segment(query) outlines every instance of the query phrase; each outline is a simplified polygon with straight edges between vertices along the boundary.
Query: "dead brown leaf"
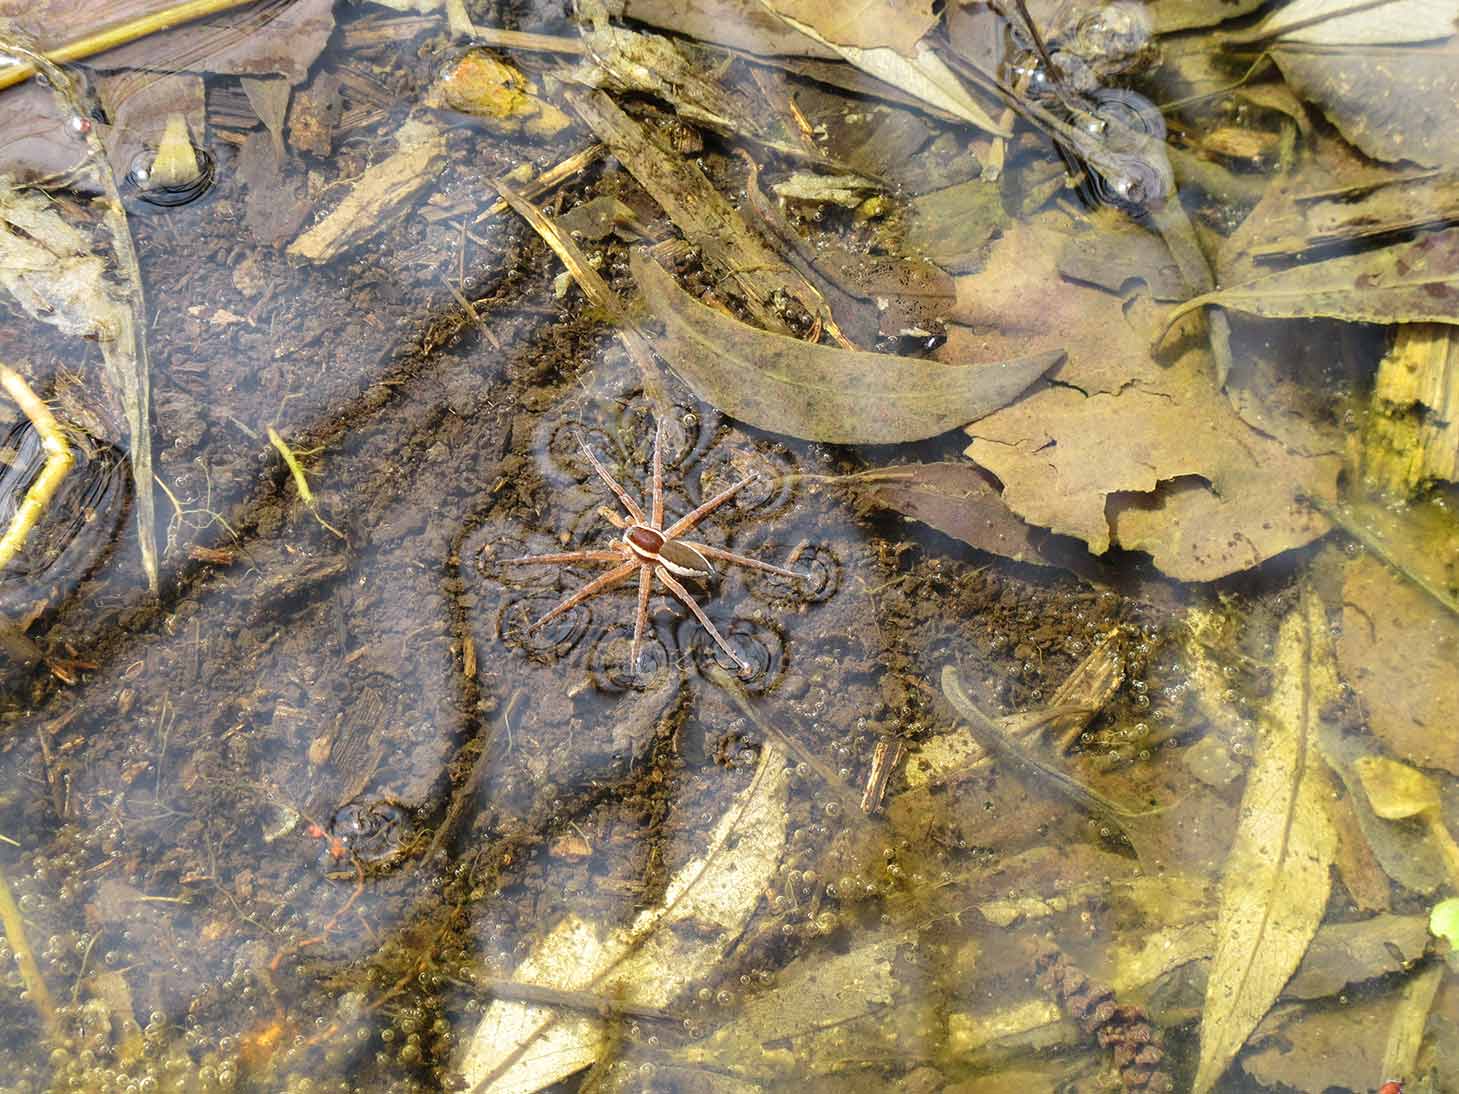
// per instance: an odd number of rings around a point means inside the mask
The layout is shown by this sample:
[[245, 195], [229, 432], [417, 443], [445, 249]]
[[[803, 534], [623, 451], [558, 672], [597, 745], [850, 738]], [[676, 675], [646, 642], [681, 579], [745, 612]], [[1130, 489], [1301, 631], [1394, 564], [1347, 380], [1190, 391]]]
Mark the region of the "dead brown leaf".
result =
[[798, 0], [774, 0], [773, 7], [779, 13], [815, 29], [824, 38], [838, 45], [867, 49], [886, 47], [909, 56], [917, 44], [937, 22], [931, 0]]
[[1154, 359], [1149, 348], [1155, 316], [1143, 297], [1125, 305], [1118, 296], [1062, 278], [1056, 266], [1067, 237], [1045, 227], [1019, 225], [998, 242], [983, 272], [958, 279], [957, 319], [977, 326], [950, 330], [942, 360], [969, 353], [999, 357], [1028, 354], [1055, 345], [1067, 347], [1068, 359], [1040, 390], [976, 423], [968, 455], [1003, 481], [1005, 502], [1026, 521], [1083, 539], [1097, 555], [1113, 545], [1150, 552], [1164, 573], [1186, 580], [1210, 580], [1248, 567], [1323, 534], [1328, 524], [1296, 500], [1301, 492], [1331, 497], [1340, 463], [1335, 457], [1299, 455], [1245, 425], [1210, 381], [1207, 356], [1194, 350], [1167, 367]]
[[1459, 619], [1437, 610], [1426, 594], [1373, 557], [1366, 556], [1350, 566], [1344, 587], [1343, 628], [1337, 651], [1346, 678], [1358, 692], [1368, 713], [1370, 728], [1395, 755], [1415, 764], [1459, 774], [1459, 735], [1453, 732], [1454, 711], [1459, 710], [1459, 674], [1454, 670], [1459, 651]]

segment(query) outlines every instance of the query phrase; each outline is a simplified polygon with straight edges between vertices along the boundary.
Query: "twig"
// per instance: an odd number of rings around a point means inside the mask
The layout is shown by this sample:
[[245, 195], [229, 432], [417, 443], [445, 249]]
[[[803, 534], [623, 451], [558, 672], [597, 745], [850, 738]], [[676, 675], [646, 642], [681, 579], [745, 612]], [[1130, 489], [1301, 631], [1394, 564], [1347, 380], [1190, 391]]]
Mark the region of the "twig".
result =
[[473, 36], [476, 41], [503, 49], [578, 55], [586, 54], [586, 48], [581, 39], [515, 31], [477, 25], [473, 27]]
[[656, 418], [668, 417], [672, 405], [664, 388], [648, 340], [629, 322], [624, 304], [603, 279], [589, 264], [578, 245], [552, 221], [502, 179], [491, 179], [491, 184], [512, 209], [522, 216], [560, 258], [590, 303], [606, 312], [615, 323], [617, 335], [640, 372], [646, 394], [654, 406]]
[[[561, 183], [574, 176], [601, 157], [606, 149], [602, 143], [594, 143], [580, 150], [558, 164], [545, 171], [532, 181], [523, 185], [518, 192], [524, 200], [534, 201]], [[478, 224], [507, 211], [510, 207], [506, 199], [498, 199], [474, 220]]]
[[[139, 547], [150, 591], [157, 593], [159, 585], [150, 424], [150, 364], [146, 336], [148, 321], [140, 267], [118, 186], [97, 127], [90, 124], [89, 112], [73, 80], [51, 58], [12, 35], [0, 34], [0, 51], [25, 59], [44, 76], [71, 114], [76, 133], [85, 140], [88, 152], [80, 171], [89, 173], [105, 198], [100, 203], [123, 281], [128, 307], [126, 329], [97, 332], [101, 339], [104, 364], [122, 399], [130, 436], [130, 457], [136, 494]], [[107, 347], [112, 343], [129, 351], [125, 361]], [[155, 18], [151, 29], [161, 29], [170, 24]]]
[[28, 942], [22, 914], [14, 898], [2, 869], [0, 869], [0, 920], [25, 987], [40, 1016], [48, 1038], [55, 1043], [59, 1041], [61, 1032], [53, 1001]]
[[316, 499], [307, 481], [307, 476], [297, 456], [272, 425], [266, 431], [271, 444], [279, 453], [290, 471], [301, 499], [319, 524], [337, 537], [343, 540], [347, 538], [342, 532], [327, 521], [320, 515]]
[[[168, 9], [141, 16], [89, 34], [45, 51], [44, 59], [57, 64], [80, 60], [153, 34], [217, 13], [256, 2], [256, 0], [187, 0]], [[31, 61], [12, 64], [0, 69], [0, 89], [4, 89], [36, 76], [38, 66]]]
[[30, 533], [74, 463], [70, 448], [56, 419], [44, 402], [34, 392], [22, 376], [6, 365], [0, 364], [0, 384], [21, 408], [36, 430], [46, 455], [46, 463], [25, 494], [0, 542], [0, 570], [4, 569], [23, 546]]

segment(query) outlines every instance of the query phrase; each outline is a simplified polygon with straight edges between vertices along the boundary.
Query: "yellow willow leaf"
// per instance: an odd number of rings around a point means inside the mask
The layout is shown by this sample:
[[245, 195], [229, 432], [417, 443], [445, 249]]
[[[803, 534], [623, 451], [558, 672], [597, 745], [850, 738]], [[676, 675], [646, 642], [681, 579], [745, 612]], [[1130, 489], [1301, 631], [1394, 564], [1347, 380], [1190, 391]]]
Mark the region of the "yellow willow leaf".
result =
[[1336, 832], [1327, 810], [1328, 780], [1315, 740], [1319, 708], [1336, 692], [1336, 672], [1323, 609], [1317, 596], [1308, 588], [1279, 631], [1276, 655], [1277, 685], [1263, 718], [1252, 767], [1248, 773], [1234, 845], [1224, 867], [1215, 951], [1203, 1010], [1199, 1064], [1193, 1090], [1203, 1094], [1214, 1086], [1283, 989], [1300, 962], [1321, 921], [1331, 886], [1330, 870], [1336, 851]]

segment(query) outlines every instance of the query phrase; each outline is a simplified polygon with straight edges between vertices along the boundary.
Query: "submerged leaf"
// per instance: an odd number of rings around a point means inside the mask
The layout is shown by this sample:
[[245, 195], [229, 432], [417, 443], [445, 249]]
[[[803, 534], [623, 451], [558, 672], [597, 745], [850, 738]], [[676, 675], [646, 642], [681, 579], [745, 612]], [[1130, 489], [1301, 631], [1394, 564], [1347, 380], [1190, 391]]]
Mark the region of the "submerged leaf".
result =
[[854, 17], [847, 22], [839, 5], [828, 5], [812, 0], [761, 0], [763, 6], [813, 42], [831, 48], [850, 64], [929, 105], [995, 135], [1007, 137], [1012, 134], [989, 115], [939, 56], [921, 39], [927, 30], [918, 19], [908, 19], [894, 0], [867, 0], [854, 10]]
[[1242, 802], [1234, 845], [1224, 867], [1216, 947], [1202, 1016], [1200, 1056], [1194, 1091], [1203, 1094], [1215, 1085], [1298, 967], [1322, 919], [1331, 886], [1330, 870], [1336, 851], [1336, 834], [1325, 807], [1330, 791], [1315, 739], [1318, 710], [1337, 690], [1336, 670], [1328, 640], [1324, 608], [1315, 593], [1307, 589], [1280, 629], [1276, 653], [1277, 685], [1262, 725]]
[[[1368, 554], [1350, 566], [1343, 589], [1344, 615], [1338, 650], [1346, 678], [1357, 692], [1365, 710], [1370, 729], [1399, 759], [1459, 775], [1459, 735], [1453, 732], [1454, 711], [1459, 708], [1459, 673], [1455, 672], [1453, 650], [1459, 647], [1459, 620], [1436, 610], [1425, 593]], [[1431, 541], [1437, 551], [1442, 541]]]
[[[786, 840], [786, 753], [767, 742], [753, 780], [718, 821], [706, 847], [670, 877], [661, 903], [640, 912], [633, 922], [605, 934], [577, 915], [569, 915], [542, 939], [514, 973], [514, 981], [571, 992], [587, 991], [641, 1006], [664, 1007], [692, 981], [709, 975], [744, 929], [779, 864]], [[593, 1063], [610, 1043], [610, 1031], [602, 1018], [558, 1011], [531, 1003], [499, 1000], [488, 1007], [474, 1033], [460, 1068], [469, 1088], [480, 1092], [531, 1091], [552, 1085]]]
[[819, 346], [749, 327], [693, 299], [653, 259], [635, 251], [630, 265], [652, 313], [666, 328], [654, 347], [700, 398], [753, 426], [810, 440], [848, 444], [885, 444], [924, 439], [963, 425], [1015, 400], [1032, 382], [1056, 364], [1062, 354], [1047, 353], [1012, 361], [973, 365], [941, 365], [917, 359]]
[[1217, 305], [1270, 318], [1332, 318], [1351, 322], [1390, 323], [1425, 321], [1459, 323], [1459, 228], [1423, 236], [1413, 242], [1309, 264], [1301, 265], [1196, 297], [1179, 306], [1167, 316], [1167, 327], [1189, 312], [1207, 305]]

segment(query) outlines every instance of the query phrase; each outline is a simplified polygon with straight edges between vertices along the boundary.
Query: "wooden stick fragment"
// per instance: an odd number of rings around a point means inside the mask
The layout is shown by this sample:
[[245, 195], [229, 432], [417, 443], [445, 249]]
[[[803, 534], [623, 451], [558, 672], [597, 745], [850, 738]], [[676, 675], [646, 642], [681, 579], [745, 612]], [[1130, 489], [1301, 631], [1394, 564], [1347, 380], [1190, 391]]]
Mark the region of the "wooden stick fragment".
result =
[[26, 492], [0, 542], [0, 570], [4, 569], [23, 546], [30, 532], [46, 509], [74, 461], [71, 451], [58, 422], [47, 406], [34, 392], [22, 376], [7, 366], [0, 364], [0, 384], [20, 407], [35, 428], [47, 457], [45, 466]]
[[14, 954], [16, 965], [26, 989], [39, 1014], [49, 1039], [54, 1042], [59, 1041], [60, 1027], [52, 998], [43, 979], [26, 935], [23, 917], [2, 870], [0, 870], [0, 918], [7, 941]]
[[[255, 2], [257, 0], [186, 0], [167, 9], [138, 17], [91, 33], [46, 51], [44, 55], [49, 61], [59, 64], [83, 59], [146, 37], [207, 16]], [[0, 90], [35, 77], [37, 66], [27, 60], [0, 68]]]

